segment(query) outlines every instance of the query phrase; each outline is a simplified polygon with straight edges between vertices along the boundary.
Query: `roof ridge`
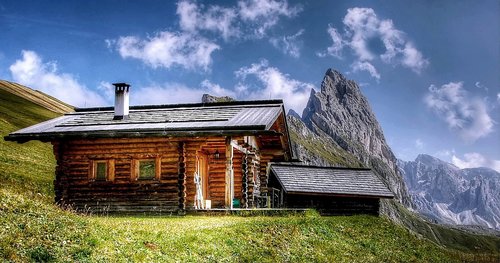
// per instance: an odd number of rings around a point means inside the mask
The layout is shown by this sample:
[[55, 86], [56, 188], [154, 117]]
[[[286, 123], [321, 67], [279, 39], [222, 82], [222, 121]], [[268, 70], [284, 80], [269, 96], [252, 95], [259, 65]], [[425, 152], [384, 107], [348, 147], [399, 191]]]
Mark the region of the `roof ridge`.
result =
[[[187, 107], [193, 108], [198, 107], [207, 107], [230, 106], [239, 106], [256, 105], [269, 104], [276, 105], [283, 104], [283, 100], [279, 99], [273, 100], [259, 100], [237, 101], [220, 102], [208, 103], [189, 103], [169, 104], [147, 105], [138, 105], [129, 107], [132, 110], [137, 110], [158, 109], [178, 108]], [[79, 108], [75, 108], [75, 112], [103, 111], [113, 111], [115, 107], [111, 106], [101, 107]]]

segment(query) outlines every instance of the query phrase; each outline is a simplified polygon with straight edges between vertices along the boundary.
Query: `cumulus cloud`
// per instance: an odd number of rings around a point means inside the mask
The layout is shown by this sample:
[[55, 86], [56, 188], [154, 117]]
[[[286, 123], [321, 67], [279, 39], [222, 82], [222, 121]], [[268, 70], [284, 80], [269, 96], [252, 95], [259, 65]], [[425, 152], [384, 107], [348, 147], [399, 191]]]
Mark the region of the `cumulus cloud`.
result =
[[452, 150], [446, 149], [442, 150], [441, 150], [435, 153], [434, 152], [434, 156], [444, 159], [450, 160], [451, 156], [455, 155], [455, 149], [450, 149]]
[[321, 52], [317, 52], [318, 57], [324, 57], [328, 55], [339, 58], [339, 59], [343, 57], [341, 55], [342, 50], [346, 44], [341, 35], [337, 30], [337, 29], [333, 27], [329, 24], [328, 26], [328, 30], [327, 31], [332, 41], [332, 45], [328, 47], [327, 47], [326, 51]]
[[478, 98], [471, 98], [464, 89], [462, 82], [451, 82], [443, 85], [439, 88], [433, 85], [429, 86], [429, 93], [425, 96], [424, 101], [428, 107], [436, 113], [440, 118], [444, 120], [451, 129], [458, 131], [461, 137], [465, 140], [471, 142], [475, 141], [480, 138], [486, 136], [493, 131], [493, 119], [489, 116], [485, 101]]
[[468, 168], [487, 167], [495, 170], [499, 172], [500, 172], [500, 160], [493, 160], [486, 157], [481, 154], [474, 152], [470, 153], [468, 153], [464, 154], [463, 158], [460, 158], [454, 155], [452, 157], [452, 163], [461, 169]]
[[380, 75], [374, 66], [370, 63], [365, 61], [361, 62], [362, 61], [355, 61], [351, 66], [353, 72], [363, 71], [367, 71], [370, 75], [378, 80], [382, 77]]
[[[347, 46], [353, 51], [359, 62], [372, 61], [378, 57], [383, 62], [389, 64], [401, 65], [419, 74], [429, 63], [429, 62], [407, 37], [403, 31], [397, 29], [391, 19], [382, 19], [378, 18], [374, 10], [370, 8], [349, 8], [346, 15], [343, 20], [345, 34], [341, 35], [336, 29], [329, 25], [328, 31], [333, 43], [325, 52], [318, 52], [319, 57], [328, 55], [340, 58], [342, 49]], [[370, 44], [378, 41], [382, 42], [384, 52], [378, 52], [369, 46]]]
[[298, 14], [302, 9], [300, 6], [289, 6], [288, 1], [284, 1], [264, 0], [244, 0], [242, 1], [238, 1], [239, 13], [242, 20], [253, 23], [254, 27], [254, 31], [256, 36], [264, 36], [267, 30], [276, 24], [282, 16], [288, 17], [292, 17]]
[[295, 110], [297, 112], [301, 112], [307, 103], [308, 98], [313, 85], [309, 83], [305, 83], [291, 78], [288, 75], [281, 72], [277, 68], [269, 66], [267, 60], [262, 60], [258, 63], [255, 63], [248, 67], [243, 67], [234, 73], [244, 82], [249, 76], [255, 77], [264, 86], [263, 88], [254, 90], [251, 94], [248, 94], [248, 98], [253, 99], [268, 99], [270, 98], [283, 99], [287, 108]]
[[98, 94], [88, 88], [84, 85], [79, 83], [75, 76], [67, 73], [59, 73], [57, 67], [57, 62], [43, 62], [42, 59], [36, 52], [28, 50], [23, 50], [21, 59], [16, 60], [16, 62], [9, 67], [13, 80], [19, 83], [41, 91], [59, 99], [67, 103], [78, 107], [101, 106], [106, 105], [107, 101]]
[[189, 1], [180, 1], [177, 6], [177, 11], [180, 21], [179, 23], [182, 30], [192, 32], [200, 30], [213, 31], [221, 34], [224, 39], [227, 40], [231, 37], [238, 37], [241, 33], [235, 24], [238, 14], [236, 8], [228, 8], [212, 5], [205, 10], [203, 5], [199, 5], [195, 2]]
[[167, 68], [177, 65], [189, 69], [195, 69], [199, 68], [208, 70], [212, 62], [212, 53], [220, 48], [218, 45], [205, 38], [191, 34], [182, 32], [175, 32], [163, 31], [152, 37], [144, 39], [134, 36], [129, 36], [121, 37], [112, 44], [123, 58], [133, 58], [141, 60], [146, 64], [154, 68], [160, 67]]
[[137, 105], [167, 104], [186, 103], [196, 103], [201, 102], [202, 95], [206, 93], [217, 96], [225, 96], [238, 97], [235, 91], [223, 88], [219, 84], [212, 83], [209, 79], [204, 79], [198, 87], [190, 87], [183, 84], [175, 83], [166, 83], [162, 84], [154, 83], [148, 86], [138, 88], [131, 91], [131, 103]]
[[300, 29], [296, 34], [289, 36], [284, 36], [280, 38], [271, 38], [270, 41], [272, 45], [276, 48], [280, 50], [285, 54], [289, 55], [296, 58], [300, 57], [300, 47], [301, 43], [302, 42], [297, 39], [304, 33], [304, 29]]
[[195, 103], [201, 101], [202, 94], [206, 93], [203, 89], [199, 88], [193, 88], [186, 86], [182, 84], [174, 83], [167, 83], [163, 84], [153, 84], [149, 86], [142, 87], [135, 90], [131, 90], [131, 104], [140, 105], [166, 104], [187, 103]]
[[[208, 71], [212, 63], [212, 53], [221, 48], [215, 41], [202, 36], [201, 32], [213, 33], [226, 41], [233, 39], [254, 37], [261, 38], [265, 36], [268, 29], [276, 25], [281, 18], [294, 16], [302, 10], [298, 5], [290, 6], [287, 0], [239, 0], [235, 6], [226, 7], [215, 5], [206, 6], [190, 0], [182, 0], [178, 2], [176, 11], [179, 18], [180, 31], [162, 31], [151, 37], [143, 38], [136, 36], [122, 36], [117, 39], [105, 39], [108, 48], [117, 50], [122, 58], [132, 58], [140, 60], [150, 67], [157, 68], [170, 68], [174, 66], [179, 66], [190, 70], [201, 69]], [[298, 47], [290, 42], [289, 51], [290, 55], [297, 55]]]
[[231, 90], [223, 88], [218, 84], [213, 83], [206, 79], [201, 82], [200, 86], [206, 90], [207, 91], [203, 93], [207, 93], [216, 96], [228, 96], [234, 98], [238, 97], [237, 93]]
[[189, 32], [208, 31], [221, 34], [222, 38], [227, 41], [232, 38], [246, 37], [250, 36], [260, 38], [266, 35], [267, 30], [276, 25], [282, 17], [292, 17], [302, 10], [299, 6], [290, 6], [286, 0], [242, 0], [237, 2], [237, 5], [229, 7], [224, 7], [217, 5], [204, 6], [193, 1], [183, 0], [178, 3], [177, 7], [177, 11], [180, 21], [179, 23], [182, 30]]

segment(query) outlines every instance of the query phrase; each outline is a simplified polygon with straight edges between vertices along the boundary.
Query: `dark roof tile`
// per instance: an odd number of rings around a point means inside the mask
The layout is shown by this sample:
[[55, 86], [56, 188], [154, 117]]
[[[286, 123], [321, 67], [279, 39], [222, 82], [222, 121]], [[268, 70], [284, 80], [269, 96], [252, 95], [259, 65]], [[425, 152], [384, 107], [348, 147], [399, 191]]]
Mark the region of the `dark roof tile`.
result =
[[323, 167], [309, 166], [293, 164], [286, 164], [282, 163], [278, 164], [271, 164], [271, 172], [275, 175], [282, 186], [285, 192], [290, 193], [341, 195], [372, 196], [388, 198], [392, 198], [395, 196], [380, 179], [369, 169], [347, 168]]

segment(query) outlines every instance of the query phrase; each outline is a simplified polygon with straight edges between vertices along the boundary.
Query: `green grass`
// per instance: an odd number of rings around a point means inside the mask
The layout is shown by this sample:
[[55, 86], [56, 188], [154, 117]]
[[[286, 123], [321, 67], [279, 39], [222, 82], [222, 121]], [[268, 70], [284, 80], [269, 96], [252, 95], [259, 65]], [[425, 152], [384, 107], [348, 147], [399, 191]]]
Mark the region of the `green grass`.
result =
[[[0, 261], [27, 262], [179, 262], [232, 262], [236, 261], [289, 262], [436, 262], [485, 261], [493, 259], [491, 253], [498, 250], [492, 242], [479, 253], [489, 253], [485, 256], [465, 249], [466, 253], [444, 247], [418, 236], [412, 232], [384, 218], [369, 216], [337, 217], [321, 217], [311, 210], [304, 215], [276, 216], [272, 217], [258, 216], [251, 217], [235, 216], [187, 216], [183, 217], [169, 216], [156, 217], [134, 216], [93, 216], [76, 214], [61, 209], [53, 204], [52, 180], [55, 164], [50, 144], [35, 142], [20, 144], [0, 140]], [[14, 130], [55, 116], [30, 102], [8, 94], [0, 94], [0, 131], [3, 136]], [[451, 229], [448, 238], [457, 238]], [[465, 236], [482, 239], [482, 236]], [[454, 248], [465, 250], [458, 245]], [[456, 242], [470, 242], [461, 240]]]

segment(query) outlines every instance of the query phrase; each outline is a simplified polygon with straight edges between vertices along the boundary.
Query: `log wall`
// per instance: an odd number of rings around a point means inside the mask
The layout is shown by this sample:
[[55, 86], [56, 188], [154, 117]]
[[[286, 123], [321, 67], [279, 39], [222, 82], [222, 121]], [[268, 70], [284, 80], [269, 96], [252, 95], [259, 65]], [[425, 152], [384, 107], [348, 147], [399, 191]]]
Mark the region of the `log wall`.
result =
[[[157, 138], [149, 139], [111, 139], [89, 140], [78, 140], [53, 143], [57, 161], [55, 188], [57, 202], [63, 205], [68, 205], [79, 211], [106, 212], [147, 212], [152, 211], [156, 212], [177, 210], [179, 205], [179, 157], [178, 142]], [[133, 175], [134, 161], [141, 159], [159, 159], [160, 173], [159, 179], [149, 180], [137, 180]], [[96, 181], [91, 178], [92, 169], [91, 160], [114, 160], [114, 181]]]
[[353, 215], [362, 214], [379, 215], [379, 198], [349, 197], [326, 196], [308, 195], [285, 195], [284, 200], [286, 207], [293, 208], [314, 208], [323, 215]]
[[[85, 140], [74, 140], [53, 142], [55, 156], [57, 161], [56, 178], [54, 182], [56, 202], [66, 206], [70, 206], [79, 211], [104, 212], [168, 212], [187, 209], [193, 209], [196, 190], [194, 179], [194, 174], [196, 170], [196, 156], [204, 153], [207, 157], [208, 184], [205, 199], [212, 200], [212, 208], [225, 208], [225, 174], [226, 170], [225, 143], [225, 137], [206, 137], [204, 138], [116, 138]], [[251, 149], [253, 154], [246, 154], [234, 148], [233, 160], [234, 182], [234, 197], [240, 200], [243, 208], [246, 200], [248, 208], [255, 207], [255, 197], [260, 195], [259, 188], [267, 183], [266, 170], [267, 163], [275, 156], [268, 154], [261, 154], [255, 149]], [[140, 159], [155, 159], [157, 167], [160, 167], [157, 178], [150, 180], [138, 180], [135, 176], [135, 162]], [[108, 166], [112, 166], [111, 173], [108, 181], [97, 181], [92, 178], [92, 161], [108, 161]], [[247, 198], [243, 198], [243, 161], [247, 164]], [[214, 157], [215, 151], [219, 151], [219, 158]], [[233, 138], [239, 142], [243, 138]], [[256, 176], [253, 175], [253, 170], [257, 172]]]

